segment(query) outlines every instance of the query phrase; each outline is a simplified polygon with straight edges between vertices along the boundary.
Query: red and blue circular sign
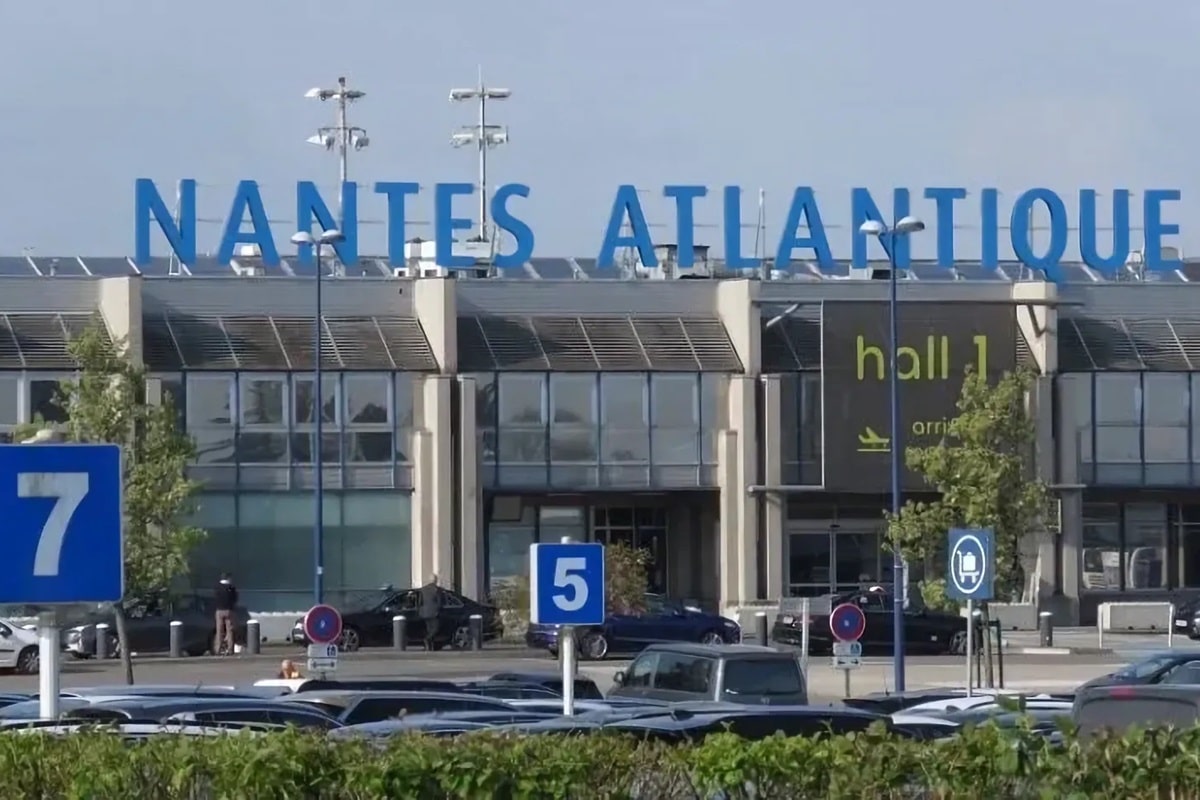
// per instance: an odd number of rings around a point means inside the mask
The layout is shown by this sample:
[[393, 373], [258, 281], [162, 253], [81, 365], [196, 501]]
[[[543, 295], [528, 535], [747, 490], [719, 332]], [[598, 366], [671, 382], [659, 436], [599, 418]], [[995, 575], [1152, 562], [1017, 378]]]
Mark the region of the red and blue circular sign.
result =
[[859, 641], [865, 632], [866, 620], [864, 612], [856, 605], [852, 603], [844, 603], [832, 608], [829, 617], [830, 630], [834, 638], [842, 642], [850, 642]]
[[308, 642], [314, 644], [333, 644], [340, 638], [343, 629], [341, 616], [337, 609], [328, 605], [315, 605], [307, 611], [303, 619], [303, 629]]

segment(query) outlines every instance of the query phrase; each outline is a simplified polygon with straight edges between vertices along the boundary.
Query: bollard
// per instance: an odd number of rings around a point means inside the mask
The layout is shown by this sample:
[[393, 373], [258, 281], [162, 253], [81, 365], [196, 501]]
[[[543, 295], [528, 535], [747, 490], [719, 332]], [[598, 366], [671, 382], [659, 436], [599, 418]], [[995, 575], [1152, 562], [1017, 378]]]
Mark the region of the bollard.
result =
[[1039, 642], [1041, 647], [1053, 647], [1053, 614], [1047, 610], [1039, 614]]
[[482, 615], [478, 614], [473, 614], [469, 616], [470, 648], [477, 651], [482, 649]]
[[95, 658], [98, 660], [104, 660], [108, 658], [107, 638], [109, 625], [103, 623], [98, 623], [95, 627]]
[[405, 651], [407, 646], [406, 619], [403, 615], [395, 615], [392, 619], [392, 637], [393, 649], [397, 651]]
[[757, 644], [760, 646], [768, 646], [768, 633], [767, 616], [766, 612], [756, 612], [756, 632]]
[[172, 620], [169, 624], [169, 658], [181, 658], [183, 654], [183, 622], [178, 620]]
[[246, 645], [246, 651], [248, 655], [255, 656], [260, 654], [261, 644], [261, 636], [260, 623], [255, 619], [251, 619], [247, 622]]

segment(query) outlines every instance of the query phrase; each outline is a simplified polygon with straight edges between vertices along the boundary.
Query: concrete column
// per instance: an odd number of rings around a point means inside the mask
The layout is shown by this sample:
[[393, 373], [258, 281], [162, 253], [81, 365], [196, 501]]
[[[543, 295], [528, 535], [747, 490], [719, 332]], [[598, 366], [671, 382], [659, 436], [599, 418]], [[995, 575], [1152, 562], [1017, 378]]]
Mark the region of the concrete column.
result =
[[[1064, 489], [1058, 493], [1061, 499], [1061, 561], [1060, 565], [1063, 594], [1062, 607], [1053, 609], [1060, 623], [1077, 624], [1079, 617], [1079, 599], [1082, 586], [1082, 491], [1078, 489]], [[1077, 486], [1082, 483], [1079, 430], [1080, 422], [1075, 413], [1076, 404], [1069, 394], [1076, 384], [1063, 381], [1057, 388], [1062, 394], [1057, 405], [1057, 430], [1059, 434], [1054, 445], [1057, 449], [1057, 481], [1060, 486]]]
[[457, 351], [456, 280], [433, 277], [413, 279], [413, 307], [442, 374], [454, 374], [457, 370]]
[[420, 380], [416, 398], [414, 442], [413, 540], [412, 566], [414, 585], [422, 585], [432, 572], [444, 577], [448, 584], [452, 581], [455, 570], [453, 551], [454, 509], [452, 493], [455, 489], [453, 478], [453, 438], [451, 434], [451, 376], [425, 375]]
[[121, 277], [99, 279], [99, 310], [110, 335], [114, 341], [123, 344], [130, 359], [136, 364], [141, 364], [143, 357], [141, 279]]
[[758, 527], [758, 499], [745, 491], [754, 481], [757, 470], [757, 449], [755, 423], [756, 387], [754, 379], [746, 376], [731, 376], [728, 394], [730, 427], [720, 435], [718, 454], [718, 481], [720, 492], [720, 528], [718, 536], [718, 550], [720, 558], [720, 608], [724, 611], [758, 597], [758, 570], [756, 542]]
[[476, 380], [469, 376], [457, 376], [460, 400], [459, 417], [456, 421], [457, 437], [457, 459], [456, 493], [458, 498], [459, 572], [462, 591], [470, 597], [481, 598], [484, 593], [483, 554], [484, 536], [483, 507], [480, 488], [480, 435], [476, 427]]
[[[766, 598], [775, 599], [783, 596], [785, 583], [784, 544], [784, 532], [786, 496], [774, 492], [763, 494], [761, 510], [764, 516], [763, 524], [764, 584]], [[782, 381], [779, 375], [762, 376], [763, 392], [762, 421], [763, 439], [762, 444], [763, 482], [767, 485], [780, 485], [783, 481]]]
[[[1054, 374], [1057, 370], [1057, 325], [1058, 315], [1056, 307], [1045, 305], [1032, 305], [1028, 306], [1018, 306], [1016, 315], [1019, 329], [1023, 333], [1042, 374]], [[1029, 281], [1012, 283], [1012, 296], [1014, 300], [1051, 301], [1057, 299], [1057, 287], [1054, 283]]]

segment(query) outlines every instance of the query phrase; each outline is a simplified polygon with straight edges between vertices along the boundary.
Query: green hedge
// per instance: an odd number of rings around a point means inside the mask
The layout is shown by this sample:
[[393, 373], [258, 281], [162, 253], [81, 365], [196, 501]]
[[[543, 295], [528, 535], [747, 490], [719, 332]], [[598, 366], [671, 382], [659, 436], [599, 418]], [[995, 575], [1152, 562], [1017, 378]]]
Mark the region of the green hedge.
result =
[[660, 800], [679, 798], [849, 799], [878, 798], [1053, 798], [1057, 800], [1080, 798], [1200, 798], [1200, 731], [1141, 733], [1051, 747], [1035, 735], [983, 727], [942, 743], [918, 743], [877, 733], [833, 738], [774, 738], [750, 743], [722, 733], [692, 747], [671, 747], [615, 737], [505, 737], [482, 734], [447, 740], [408, 735], [379, 744], [330, 741], [300, 734], [195, 738], [162, 736], [131, 746], [106, 733], [71, 736], [0, 735], [0, 798], [18, 800], [176, 800], [406, 800], [418, 798], [642, 798]]

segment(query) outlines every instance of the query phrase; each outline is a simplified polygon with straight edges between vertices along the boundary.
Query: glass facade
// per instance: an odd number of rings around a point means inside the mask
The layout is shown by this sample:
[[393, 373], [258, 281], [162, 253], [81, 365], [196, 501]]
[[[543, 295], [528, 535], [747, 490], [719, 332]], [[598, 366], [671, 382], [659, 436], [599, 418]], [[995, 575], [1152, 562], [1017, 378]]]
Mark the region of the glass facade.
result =
[[1131, 502], [1086, 502], [1083, 507], [1081, 591], [1086, 592], [1137, 591], [1200, 587], [1200, 505], [1188, 504], [1135, 501]]
[[491, 488], [570, 489], [605, 488], [695, 488], [715, 485], [717, 431], [725, 427], [727, 377], [719, 373], [585, 373], [503, 372], [473, 375], [477, 386], [477, 423], [481, 436], [484, 486]]
[[224, 571], [233, 572], [248, 608], [257, 611], [294, 611], [311, 605], [314, 563], [313, 521], [315, 512], [312, 492], [316, 413], [320, 413], [323, 427], [320, 453], [325, 472], [323, 560], [327, 601], [337, 604], [385, 584], [406, 585], [411, 581], [411, 502], [408, 489], [408, 446], [413, 425], [414, 377], [406, 373], [325, 372], [318, 392], [312, 373], [203, 373], [157, 376], [174, 399], [185, 425], [197, 444], [196, 477], [206, 483], [193, 522], [209, 534], [193, 555], [190, 581], [203, 591]]
[[1057, 379], [1058, 402], [1068, 407], [1071, 429], [1058, 434], [1077, 436], [1082, 481], [1090, 485], [1132, 487], [1190, 487], [1200, 482], [1200, 387], [1200, 373], [1138, 372], [1061, 374]]
[[65, 414], [55, 403], [61, 381], [72, 379], [72, 373], [29, 371], [30, 372], [8, 371], [0, 373], [0, 443], [11, 442], [14, 428], [39, 418], [51, 422], [65, 422]]
[[780, 386], [781, 428], [783, 433], [782, 458], [782, 482], [786, 484], [819, 486], [823, 484], [823, 435], [822, 384], [820, 371], [780, 374]]

